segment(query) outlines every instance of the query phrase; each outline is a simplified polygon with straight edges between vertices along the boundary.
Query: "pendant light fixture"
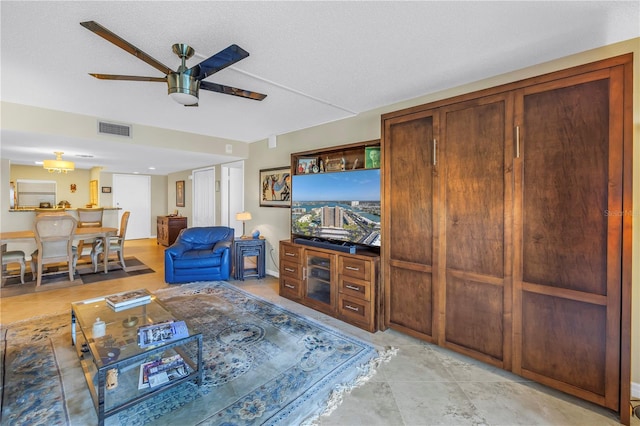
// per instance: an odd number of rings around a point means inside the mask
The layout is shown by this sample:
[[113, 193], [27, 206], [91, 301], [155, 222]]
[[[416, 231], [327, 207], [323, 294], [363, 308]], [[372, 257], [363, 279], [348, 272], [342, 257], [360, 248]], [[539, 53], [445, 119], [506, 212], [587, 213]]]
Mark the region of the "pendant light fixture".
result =
[[56, 160], [43, 160], [43, 168], [48, 170], [51, 173], [66, 173], [70, 171], [74, 171], [75, 167], [74, 163], [70, 161], [64, 161], [61, 156], [65, 152], [53, 152], [56, 156]]

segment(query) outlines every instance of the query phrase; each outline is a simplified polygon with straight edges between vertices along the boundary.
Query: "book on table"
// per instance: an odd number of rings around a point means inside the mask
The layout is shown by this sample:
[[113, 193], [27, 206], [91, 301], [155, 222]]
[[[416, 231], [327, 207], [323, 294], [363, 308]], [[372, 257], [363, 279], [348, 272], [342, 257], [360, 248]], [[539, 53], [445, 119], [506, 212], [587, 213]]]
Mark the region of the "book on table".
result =
[[142, 299], [133, 303], [127, 304], [126, 304], [116, 307], [109, 305], [115, 312], [119, 312], [125, 310], [139, 306], [145, 305], [150, 303], [152, 301], [149, 299]]
[[141, 348], [145, 348], [149, 346], [165, 343], [184, 338], [189, 336], [188, 328], [184, 321], [166, 321], [138, 327], [138, 343]]
[[187, 365], [180, 355], [178, 354], [172, 356], [155, 360], [145, 363], [140, 366], [138, 389], [152, 388], [171, 381], [177, 379], [187, 376], [189, 372]]
[[146, 289], [137, 289], [139, 290], [128, 291], [111, 295], [105, 297], [107, 304], [113, 308], [122, 308], [125, 306], [136, 304], [138, 305], [150, 302], [152, 297]]

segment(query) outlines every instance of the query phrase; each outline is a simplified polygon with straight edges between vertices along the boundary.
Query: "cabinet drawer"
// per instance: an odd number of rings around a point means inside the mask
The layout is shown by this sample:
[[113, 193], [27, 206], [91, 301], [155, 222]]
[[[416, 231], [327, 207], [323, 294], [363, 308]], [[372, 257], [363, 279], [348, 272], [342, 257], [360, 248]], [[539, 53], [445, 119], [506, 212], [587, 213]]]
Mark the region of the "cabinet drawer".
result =
[[338, 313], [340, 318], [344, 320], [369, 331], [373, 331], [373, 320], [371, 307], [371, 303], [360, 299], [350, 297], [344, 294], [339, 294]]
[[340, 256], [339, 269], [339, 273], [343, 275], [363, 280], [370, 280], [371, 270], [371, 263], [367, 261], [360, 259], [351, 258], [343, 256]]
[[280, 274], [284, 277], [288, 277], [293, 279], [302, 280], [302, 266], [298, 263], [282, 260], [281, 263]]
[[302, 285], [300, 280], [294, 279], [287, 277], [280, 277], [280, 294], [281, 296], [293, 299], [301, 299], [302, 295]]
[[344, 275], [340, 275], [339, 282], [339, 292], [347, 295], [368, 301], [372, 300], [371, 299], [371, 286], [370, 282], [361, 280], [354, 279]]
[[280, 256], [283, 261], [288, 260], [298, 262], [300, 259], [300, 253], [301, 249], [287, 244], [281, 244], [281, 251]]

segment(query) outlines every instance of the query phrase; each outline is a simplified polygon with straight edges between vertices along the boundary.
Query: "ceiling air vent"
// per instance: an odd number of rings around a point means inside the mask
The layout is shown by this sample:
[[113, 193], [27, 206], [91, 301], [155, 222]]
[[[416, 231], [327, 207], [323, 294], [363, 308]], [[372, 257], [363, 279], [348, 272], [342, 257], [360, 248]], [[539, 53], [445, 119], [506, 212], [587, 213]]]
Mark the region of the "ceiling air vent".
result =
[[111, 123], [99, 121], [98, 124], [98, 134], [105, 134], [114, 135], [118, 136], [131, 137], [131, 126]]

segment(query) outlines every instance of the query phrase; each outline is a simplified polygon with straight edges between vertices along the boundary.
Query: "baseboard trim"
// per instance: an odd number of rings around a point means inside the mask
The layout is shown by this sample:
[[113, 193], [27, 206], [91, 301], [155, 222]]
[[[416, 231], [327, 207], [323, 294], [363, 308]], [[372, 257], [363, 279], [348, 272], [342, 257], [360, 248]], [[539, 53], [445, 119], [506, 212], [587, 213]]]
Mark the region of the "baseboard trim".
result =
[[279, 271], [267, 270], [266, 269], [266, 274], [272, 276], [276, 277], [274, 278], [279, 278]]
[[640, 398], [640, 383], [631, 382], [631, 397], [634, 398]]

